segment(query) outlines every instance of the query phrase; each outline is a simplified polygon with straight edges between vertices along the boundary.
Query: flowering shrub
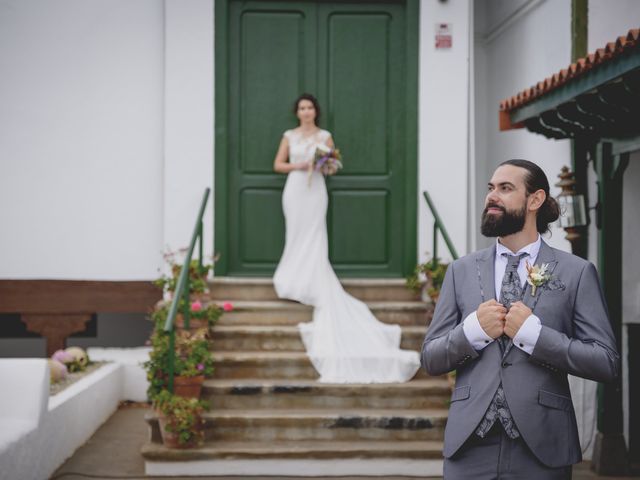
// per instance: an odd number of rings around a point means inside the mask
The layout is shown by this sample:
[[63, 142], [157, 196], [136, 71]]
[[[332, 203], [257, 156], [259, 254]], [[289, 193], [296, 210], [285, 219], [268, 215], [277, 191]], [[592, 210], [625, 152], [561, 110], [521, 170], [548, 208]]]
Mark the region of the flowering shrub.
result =
[[[204, 293], [208, 291], [207, 282], [207, 278], [209, 274], [213, 269], [214, 265], [218, 258], [216, 255], [212, 259], [212, 263], [204, 263], [200, 265], [198, 259], [193, 259], [189, 264], [189, 293]], [[155, 285], [164, 290], [171, 292], [175, 291], [180, 273], [183, 264], [176, 260], [177, 255], [185, 253], [186, 249], [182, 249], [177, 252], [167, 251], [162, 256], [169, 266], [172, 275], [163, 275], [153, 282]]]
[[427, 295], [431, 298], [433, 302], [437, 301], [449, 263], [441, 263], [437, 257], [436, 259], [430, 259], [423, 263], [417, 265], [414, 270], [413, 274], [408, 277], [406, 283], [408, 288], [416, 293], [425, 287]]
[[[210, 376], [214, 371], [213, 360], [209, 351], [209, 342], [204, 331], [200, 330], [195, 332], [185, 331], [176, 331], [175, 339], [174, 375], [192, 377], [201, 375]], [[161, 330], [156, 330], [151, 337], [152, 348], [149, 360], [144, 365], [150, 385], [148, 391], [149, 398], [153, 400], [162, 390], [168, 388], [169, 362], [170, 355], [169, 340], [169, 335]]]
[[186, 398], [174, 395], [167, 390], [163, 390], [158, 393], [154, 400], [154, 405], [164, 419], [166, 431], [174, 434], [177, 438], [178, 444], [182, 446], [201, 444], [204, 440], [203, 420], [201, 416], [203, 412], [209, 408], [208, 403], [205, 401], [192, 398]]

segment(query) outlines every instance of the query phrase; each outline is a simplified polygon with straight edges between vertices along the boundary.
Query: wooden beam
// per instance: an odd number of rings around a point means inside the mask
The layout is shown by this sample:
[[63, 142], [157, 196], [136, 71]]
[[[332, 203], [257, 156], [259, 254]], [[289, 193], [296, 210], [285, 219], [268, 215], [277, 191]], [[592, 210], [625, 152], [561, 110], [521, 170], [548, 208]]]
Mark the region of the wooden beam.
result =
[[60, 313], [68, 314], [99, 313], [147, 313], [162, 297], [162, 292], [149, 281], [86, 281], [64, 280], [0, 280], [0, 313], [40, 314], [45, 313], [49, 314]]
[[21, 317], [22, 322], [26, 325], [28, 331], [38, 334], [46, 338], [46, 346], [47, 356], [50, 357], [58, 350], [66, 348], [67, 336], [84, 331], [92, 316], [91, 314], [28, 314]]

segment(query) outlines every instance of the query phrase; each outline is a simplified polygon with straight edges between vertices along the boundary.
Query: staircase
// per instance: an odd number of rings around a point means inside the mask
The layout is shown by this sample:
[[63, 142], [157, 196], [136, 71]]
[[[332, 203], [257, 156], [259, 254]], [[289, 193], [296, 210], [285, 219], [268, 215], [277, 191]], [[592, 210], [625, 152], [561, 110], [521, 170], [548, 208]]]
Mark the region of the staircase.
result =
[[[315, 380], [318, 376], [307, 357], [296, 326], [300, 322], [311, 321], [312, 309], [293, 302], [281, 301], [276, 296], [270, 279], [217, 278], [210, 285], [213, 301], [233, 301], [234, 310], [225, 314], [213, 330], [214, 377], [205, 382], [203, 397], [209, 400], [212, 408], [206, 415], [207, 435], [204, 447], [190, 450], [168, 449], [162, 446], [157, 420], [151, 413], [147, 418], [151, 432], [150, 441], [142, 449], [148, 475], [244, 475], [339, 476], [354, 475], [387, 476], [395, 475], [426, 476], [442, 474], [442, 441], [450, 391], [446, 377], [430, 378], [421, 369], [412, 381], [402, 384], [370, 384], [360, 385], [320, 384]], [[402, 348], [419, 350], [431, 315], [431, 311], [405, 288], [403, 280], [358, 280], [343, 280], [346, 291], [366, 302], [379, 320], [402, 325]]]

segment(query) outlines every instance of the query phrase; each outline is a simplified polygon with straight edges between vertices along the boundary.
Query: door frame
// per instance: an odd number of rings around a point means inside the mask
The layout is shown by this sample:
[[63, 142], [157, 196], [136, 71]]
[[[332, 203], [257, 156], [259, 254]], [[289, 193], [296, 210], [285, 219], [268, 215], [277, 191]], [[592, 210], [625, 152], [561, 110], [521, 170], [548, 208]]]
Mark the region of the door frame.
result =
[[[214, 23], [215, 81], [214, 96], [215, 127], [214, 142], [214, 200], [212, 212], [214, 229], [213, 242], [213, 251], [221, 254], [214, 269], [218, 275], [226, 275], [228, 271], [228, 260], [224, 253], [228, 251], [229, 241], [227, 227], [229, 223], [228, 214], [228, 139], [229, 103], [228, 99], [229, 51], [229, 3], [235, 0], [215, 0]], [[405, 20], [406, 24], [405, 39], [406, 64], [405, 131], [405, 173], [404, 238], [403, 273], [408, 276], [413, 270], [417, 261], [418, 153], [418, 97], [419, 39], [419, 22], [420, 4], [419, 0], [405, 0]]]

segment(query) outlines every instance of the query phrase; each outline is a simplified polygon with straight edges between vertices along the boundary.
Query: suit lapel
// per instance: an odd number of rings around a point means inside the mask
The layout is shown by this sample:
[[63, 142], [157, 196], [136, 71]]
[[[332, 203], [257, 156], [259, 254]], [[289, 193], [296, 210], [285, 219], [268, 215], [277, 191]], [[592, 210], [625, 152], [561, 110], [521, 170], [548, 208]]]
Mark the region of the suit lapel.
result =
[[[541, 246], [536, 260], [535, 265], [540, 266], [544, 264], [548, 264], [547, 273], [551, 275], [557, 264], [553, 250], [541, 239]], [[522, 302], [526, 305], [534, 312], [535, 308], [540, 297], [546, 289], [542, 287], [537, 287], [535, 295], [531, 294], [532, 289], [529, 283], [525, 281], [525, 285]], [[504, 352], [503, 359], [509, 353], [513, 345], [513, 340], [510, 338]]]
[[482, 251], [476, 260], [477, 264], [477, 272], [482, 302], [485, 302], [491, 299], [495, 299], [495, 260], [496, 250], [495, 245]]

